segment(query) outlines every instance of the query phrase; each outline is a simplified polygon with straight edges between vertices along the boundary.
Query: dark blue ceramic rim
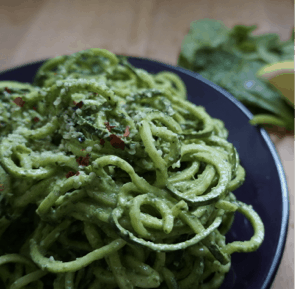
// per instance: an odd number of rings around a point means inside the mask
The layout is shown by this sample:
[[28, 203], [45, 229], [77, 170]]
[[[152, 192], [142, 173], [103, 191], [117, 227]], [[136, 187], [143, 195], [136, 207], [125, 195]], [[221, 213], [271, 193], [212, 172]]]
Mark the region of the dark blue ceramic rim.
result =
[[[280, 223], [281, 224], [280, 233], [275, 252], [268, 273], [264, 276], [264, 280], [259, 288], [250, 286], [244, 288], [255, 289], [270, 289], [281, 261], [285, 245], [288, 228], [289, 212], [289, 200], [287, 184], [283, 168], [275, 147], [266, 131], [262, 128], [258, 128], [257, 131], [263, 139], [274, 161], [280, 186], [282, 202], [281, 206], [282, 212]], [[128, 57], [130, 63], [137, 67], [142, 68], [148, 63], [151, 65], [160, 66], [164, 70], [173, 71], [179, 75], [184, 74], [192, 77], [213, 88], [230, 101], [250, 120], [253, 116], [251, 112], [240, 102], [234, 98], [231, 94], [222, 88], [204, 78], [200, 75], [180, 67], [176, 67], [171, 65], [162, 63], [158, 61], [146, 58], [138, 57]], [[45, 60], [38, 61], [25, 64], [2, 71], [0, 71], [0, 80], [14, 80], [8, 76], [13, 74], [18, 70], [29, 68], [31, 66], [38, 68]], [[24, 75], [23, 79], [18, 79], [18, 81], [25, 82], [32, 82], [32, 77]], [[220, 289], [224, 289], [229, 287], [220, 286]], [[237, 286], [231, 288], [237, 289]], [[247, 253], [249, 254], [254, 254], [255, 253]], [[255, 264], [253, 264], [254, 268]]]

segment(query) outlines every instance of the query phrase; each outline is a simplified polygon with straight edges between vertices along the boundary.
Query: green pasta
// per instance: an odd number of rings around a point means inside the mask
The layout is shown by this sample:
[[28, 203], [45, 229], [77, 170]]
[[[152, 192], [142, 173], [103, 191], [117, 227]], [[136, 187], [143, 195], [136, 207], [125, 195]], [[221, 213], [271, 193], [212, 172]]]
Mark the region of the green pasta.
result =
[[[251, 252], [257, 250], [264, 238], [264, 227], [260, 218], [251, 206], [236, 200], [233, 191], [243, 184], [246, 172], [240, 164], [238, 152], [227, 140], [228, 133], [222, 121], [211, 117], [203, 107], [195, 105], [186, 100], [186, 87], [178, 76], [170, 72], [150, 73], [132, 66], [125, 57], [115, 55], [107, 50], [95, 48], [48, 60], [38, 70], [33, 85], [9, 81], [0, 81], [0, 287], [8, 289], [24, 288], [73, 289], [131, 289], [135, 288], [194, 289], [219, 288], [231, 266], [231, 254], [235, 252]], [[230, 230], [236, 211], [243, 214], [252, 223], [254, 234], [250, 241], [226, 243], [225, 234]]]

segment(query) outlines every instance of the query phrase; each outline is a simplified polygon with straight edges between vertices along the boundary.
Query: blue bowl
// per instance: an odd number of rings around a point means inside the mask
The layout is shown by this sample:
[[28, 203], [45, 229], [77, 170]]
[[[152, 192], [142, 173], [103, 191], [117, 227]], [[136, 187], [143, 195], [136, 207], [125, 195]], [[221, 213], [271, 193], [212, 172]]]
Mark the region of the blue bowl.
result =
[[[228, 139], [237, 148], [241, 161], [241, 165], [246, 169], [246, 182], [234, 192], [238, 200], [252, 205], [263, 221], [265, 228], [265, 240], [257, 251], [250, 253], [232, 253], [232, 266], [220, 289], [270, 289], [281, 260], [286, 240], [289, 214], [289, 205], [287, 185], [281, 162], [273, 144], [264, 129], [249, 125], [249, 119], [253, 118], [249, 110], [228, 92], [197, 74], [185, 69], [142, 58], [128, 57], [130, 63], [136, 67], [144, 69], [151, 73], [157, 73], [161, 71], [170, 71], [180, 76], [186, 85], [188, 94], [188, 100], [197, 105], [202, 105], [211, 116], [222, 120], [229, 131]], [[11, 80], [23, 82], [31, 82], [37, 70], [44, 61], [39, 61], [4, 71], [0, 73], [0, 80]], [[226, 237], [227, 242], [249, 240], [253, 234], [252, 226], [244, 216], [237, 212], [233, 225]]]

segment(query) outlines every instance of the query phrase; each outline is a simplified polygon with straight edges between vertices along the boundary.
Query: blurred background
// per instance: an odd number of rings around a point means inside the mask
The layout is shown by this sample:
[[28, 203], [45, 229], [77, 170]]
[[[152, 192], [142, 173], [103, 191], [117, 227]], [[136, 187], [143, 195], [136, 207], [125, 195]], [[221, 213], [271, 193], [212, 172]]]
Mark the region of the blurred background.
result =
[[230, 28], [237, 24], [250, 25], [256, 24], [258, 28], [253, 34], [272, 32], [280, 35], [281, 40], [288, 40], [292, 31], [293, 21], [293, 0], [261, 0], [257, 1], [229, 0], [218, 1], [214, 0], [127, 0], [123, 1], [117, 0], [106, 1], [98, 0], [10, 0], [0, 0], [0, 66], [1, 70], [23, 63], [64, 54], [69, 54], [79, 50], [95, 47], [104, 48], [116, 53], [147, 57], [171, 64], [176, 64], [181, 42], [184, 36], [188, 32], [190, 23], [194, 20], [205, 18], [221, 20]]
[[[176, 65], [182, 40], [188, 32], [190, 23], [195, 20], [206, 18], [220, 20], [230, 28], [238, 24], [245, 25], [255, 25], [259, 27], [254, 31], [255, 35], [266, 33], [277, 33], [282, 41], [289, 39], [294, 25], [294, 2], [290, 0], [261, 0], [257, 1], [231, 0], [165, 0], [113, 0], [109, 1], [93, 0], [0, 0], [0, 71], [22, 64], [64, 54], [70, 54], [77, 51], [93, 47], [105, 48], [114, 53], [135, 56], [146, 57], [170, 64]], [[288, 237], [283, 258], [273, 285], [271, 289], [294, 288], [294, 141], [294, 136], [276, 129], [269, 132], [279, 154], [286, 174], [290, 197], [290, 216]]]

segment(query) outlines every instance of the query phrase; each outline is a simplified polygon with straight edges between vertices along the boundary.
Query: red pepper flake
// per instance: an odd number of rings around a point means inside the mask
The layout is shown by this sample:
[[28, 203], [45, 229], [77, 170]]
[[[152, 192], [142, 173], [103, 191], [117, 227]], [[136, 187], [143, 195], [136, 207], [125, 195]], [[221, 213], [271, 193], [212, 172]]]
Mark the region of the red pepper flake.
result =
[[84, 147], [82, 150], [81, 148], [81, 151], [85, 151]]
[[68, 178], [73, 176], [77, 176], [81, 173], [79, 171], [75, 174], [74, 172], [70, 171], [69, 171], [66, 176], [66, 178]]
[[33, 106], [33, 109], [36, 110], [36, 107]]
[[78, 103], [74, 101], [74, 105], [79, 108], [83, 108], [81, 107], [85, 104], [81, 101]]
[[113, 147], [118, 148], [122, 148], [120, 149], [124, 150], [125, 144], [123, 140], [122, 140], [117, 136], [113, 134], [111, 134], [110, 137], [111, 138], [110, 142]]
[[37, 117], [36, 116], [33, 120], [36, 122], [40, 121], [41, 120]]
[[4, 189], [4, 184], [0, 184], [0, 191], [3, 191]]
[[88, 153], [86, 156], [87, 157], [83, 157], [81, 156], [77, 159], [76, 160], [77, 163], [81, 166], [88, 166], [89, 164], [89, 159], [90, 157]]
[[110, 132], [112, 128], [116, 127], [115, 126], [111, 126], [110, 127], [109, 122], [105, 122], [103, 123], [107, 126], [106, 127], [108, 130]]
[[129, 126], [127, 126], [124, 133], [123, 137], [128, 137], [130, 133], [129, 128]]
[[13, 102], [17, 104], [18, 106], [23, 107], [23, 106], [25, 102], [26, 101], [23, 101], [21, 97], [17, 97], [16, 100], [15, 98]]
[[5, 87], [5, 91], [9, 93], [11, 93], [11, 90], [7, 87]]
[[75, 173], [71, 171], [67, 173], [66, 178], [68, 178], [74, 176], [75, 174]]
[[74, 176], [75, 174], [75, 173], [71, 171], [67, 173], [66, 178], [68, 178]]
[[100, 144], [103, 145], [104, 145], [105, 141], [106, 140], [100, 139]]

